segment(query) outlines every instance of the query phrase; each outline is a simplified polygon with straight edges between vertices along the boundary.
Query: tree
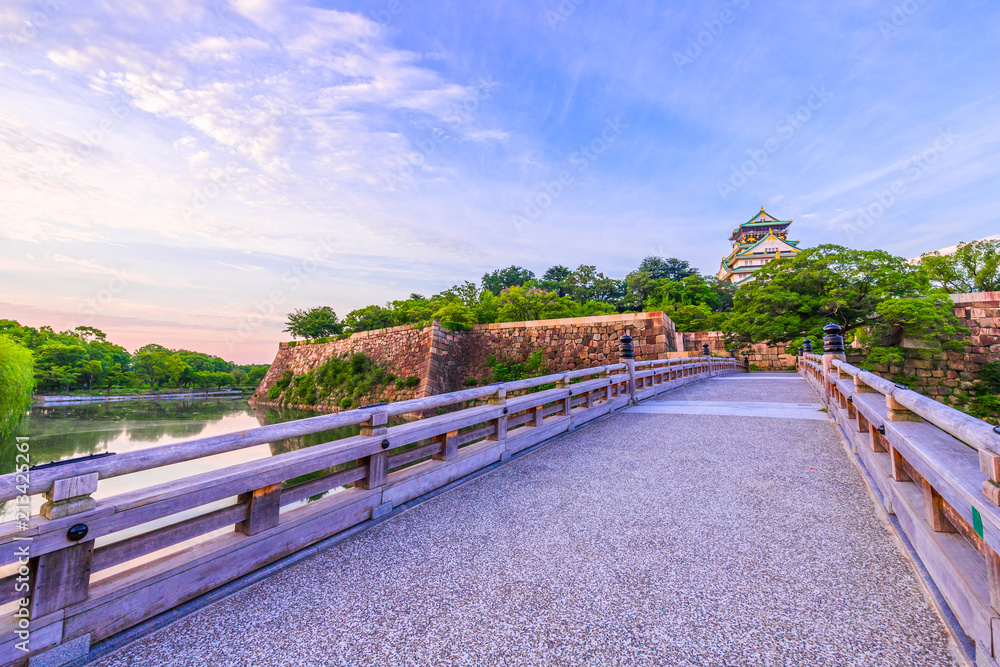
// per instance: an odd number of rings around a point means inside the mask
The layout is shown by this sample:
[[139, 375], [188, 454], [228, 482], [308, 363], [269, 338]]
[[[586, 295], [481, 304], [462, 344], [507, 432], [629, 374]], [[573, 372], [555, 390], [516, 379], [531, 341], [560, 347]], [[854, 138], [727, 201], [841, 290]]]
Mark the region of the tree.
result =
[[686, 261], [675, 258], [663, 258], [654, 256], [650, 256], [643, 259], [639, 266], [638, 271], [643, 272], [647, 272], [653, 280], [666, 279], [676, 281], [680, 281], [687, 277], [697, 275], [698, 271], [694, 268]]
[[338, 321], [336, 313], [328, 306], [320, 306], [305, 311], [298, 309], [288, 314], [287, 326], [284, 331], [291, 333], [294, 338], [300, 337], [306, 339], [311, 339], [343, 333], [344, 325]]
[[535, 277], [533, 272], [518, 266], [513, 265], [503, 269], [498, 269], [483, 275], [482, 282], [483, 289], [489, 291], [495, 295], [499, 296], [502, 291], [507, 288], [517, 286], [521, 286]]
[[541, 279], [539, 286], [547, 291], [555, 291], [560, 296], [566, 296], [566, 281], [572, 272], [569, 268], [561, 265], [555, 265], [546, 270]]
[[952, 338], [961, 332], [946, 296], [933, 289], [924, 270], [882, 250], [862, 251], [835, 245], [823, 245], [804, 250], [793, 258], [771, 261], [754, 274], [754, 279], [737, 288], [731, 315], [723, 326], [728, 346], [743, 347], [757, 343], [778, 344], [799, 341], [807, 335], [818, 341], [823, 326], [831, 321], [842, 326], [845, 336], [856, 332], [862, 342], [869, 346], [869, 360], [901, 355], [898, 346], [901, 330], [935, 350], [953, 346]]
[[565, 295], [577, 302], [581, 303], [591, 300], [609, 303], [615, 303], [620, 300], [624, 292], [624, 282], [607, 277], [602, 273], [598, 272], [595, 265], [581, 265], [564, 279]]
[[519, 286], [515, 286], [504, 290], [499, 297], [497, 319], [501, 322], [535, 320], [573, 316], [573, 304], [571, 300], [565, 297], [560, 297], [554, 292], [548, 292], [539, 289]]
[[954, 253], [942, 255], [939, 251], [921, 255], [920, 264], [927, 272], [932, 282], [940, 286], [949, 293], [961, 293], [995, 291], [1000, 291], [1000, 240], [983, 240], [959, 244]]
[[345, 322], [350, 331], [355, 332], [391, 327], [395, 325], [395, 319], [392, 310], [375, 305], [370, 306], [352, 311], [345, 317]]
[[0, 334], [0, 453], [0, 473], [4, 474], [13, 470], [15, 453], [11, 448], [15, 429], [23, 417], [30, 402], [34, 386], [34, 374], [32, 354], [28, 349], [9, 336]]

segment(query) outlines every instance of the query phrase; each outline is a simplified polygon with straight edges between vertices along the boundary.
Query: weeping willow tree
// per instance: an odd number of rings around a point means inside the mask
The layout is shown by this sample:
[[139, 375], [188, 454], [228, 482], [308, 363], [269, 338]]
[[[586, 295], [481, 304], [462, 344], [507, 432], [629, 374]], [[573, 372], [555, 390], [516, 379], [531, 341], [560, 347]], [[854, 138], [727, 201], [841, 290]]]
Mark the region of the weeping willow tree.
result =
[[0, 335], [0, 475], [14, 471], [16, 450], [14, 438], [15, 430], [23, 417], [29, 404], [34, 386], [33, 370], [34, 366], [31, 352], [8, 336]]

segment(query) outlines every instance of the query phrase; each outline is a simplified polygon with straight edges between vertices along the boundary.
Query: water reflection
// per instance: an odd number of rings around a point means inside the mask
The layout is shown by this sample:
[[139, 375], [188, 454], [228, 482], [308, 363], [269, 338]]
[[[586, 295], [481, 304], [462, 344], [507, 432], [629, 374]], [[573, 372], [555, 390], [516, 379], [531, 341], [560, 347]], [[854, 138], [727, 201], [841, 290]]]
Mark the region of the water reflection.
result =
[[[122, 453], [249, 429], [260, 426], [310, 417], [319, 413], [298, 409], [281, 409], [273, 407], [251, 407], [244, 400], [219, 398], [148, 402], [124, 402], [33, 408], [18, 429], [18, 435], [29, 437], [30, 459], [33, 465], [107, 452]], [[360, 426], [351, 426], [284, 440], [102, 481], [95, 498], [107, 497], [147, 486], [202, 473], [359, 434]], [[13, 471], [13, 453], [3, 461], [3, 473]], [[0, 520], [7, 520], [11, 507], [0, 510]], [[35, 496], [33, 505], [40, 506], [41, 498]]]

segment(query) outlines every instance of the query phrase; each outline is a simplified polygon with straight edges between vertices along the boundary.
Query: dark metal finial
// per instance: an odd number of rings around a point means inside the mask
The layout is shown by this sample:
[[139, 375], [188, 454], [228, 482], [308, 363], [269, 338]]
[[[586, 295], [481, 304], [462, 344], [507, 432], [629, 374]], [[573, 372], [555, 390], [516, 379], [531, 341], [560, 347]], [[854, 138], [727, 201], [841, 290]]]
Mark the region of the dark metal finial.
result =
[[823, 327], [825, 335], [823, 342], [825, 354], [844, 354], [845, 352], [843, 341], [843, 337], [841, 335], [842, 327], [834, 323], [830, 323]]
[[705, 356], [709, 356], [711, 355], [709, 343], [706, 342], [702, 344], [702, 349], [704, 357]]
[[802, 356], [804, 353], [804, 348], [803, 346], [799, 346], [798, 351], [798, 356]]
[[805, 353], [809, 354], [813, 354], [813, 348], [812, 343], [810, 338], [805, 338], [803, 344]]
[[625, 334], [620, 337], [620, 358], [625, 359], [629, 359], [634, 358], [632, 341], [632, 337], [628, 334]]

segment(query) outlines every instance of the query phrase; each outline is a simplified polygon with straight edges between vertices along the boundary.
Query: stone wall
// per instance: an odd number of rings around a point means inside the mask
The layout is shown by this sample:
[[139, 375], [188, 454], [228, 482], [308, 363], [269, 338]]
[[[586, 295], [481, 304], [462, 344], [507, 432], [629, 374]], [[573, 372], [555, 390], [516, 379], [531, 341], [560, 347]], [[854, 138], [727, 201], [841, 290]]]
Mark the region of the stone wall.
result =
[[[741, 357], [745, 356], [749, 358], [751, 366], [760, 370], [775, 371], [793, 369], [796, 363], [795, 355], [787, 353], [785, 345], [770, 346], [761, 344], [757, 344], [737, 355]], [[725, 346], [723, 331], [711, 331], [710, 332], [676, 333], [678, 351], [700, 354], [703, 350], [703, 344], [707, 342], [713, 355], [720, 356], [730, 356]]]
[[[662, 311], [653, 312], [479, 325], [465, 331], [452, 331], [435, 322], [423, 330], [407, 326], [358, 333], [344, 340], [316, 344], [297, 344], [281, 343], [275, 359], [252, 399], [255, 404], [268, 404], [267, 392], [287, 369], [297, 376], [314, 369], [331, 357], [362, 352], [400, 378], [415, 376], [420, 378], [420, 385], [410, 389], [397, 389], [393, 384], [380, 392], [364, 397], [363, 403], [404, 400], [459, 390], [468, 384], [492, 382], [492, 371], [487, 363], [490, 357], [503, 364], [526, 364], [534, 352], [540, 352], [544, 372], [557, 372], [618, 362], [619, 337], [626, 332], [632, 335], [636, 360], [663, 358], [675, 351], [676, 334], [673, 323]], [[334, 411], [335, 406], [319, 406]]]
[[521, 322], [498, 323], [474, 326], [466, 335], [463, 364], [464, 378], [475, 378], [480, 382], [490, 382], [490, 370], [486, 363], [491, 356], [500, 364], [526, 364], [535, 351], [541, 352], [543, 370], [552, 373], [619, 362], [619, 337], [628, 332], [633, 338], [634, 353], [637, 360], [665, 358], [668, 353], [675, 351], [675, 332], [673, 323], [662, 311]]
[[[332, 357], [344, 357], [353, 352], [361, 352], [379, 364], [384, 366], [398, 378], [417, 377], [421, 379], [419, 385], [411, 388], [397, 388], [395, 384], [390, 384], [363, 397], [364, 404], [406, 400], [436, 393], [429, 379], [432, 328], [418, 329], [408, 325], [371, 331], [360, 332], [342, 340], [311, 344], [303, 342], [293, 343], [280, 342], [278, 352], [267, 373], [251, 399], [253, 404], [268, 405], [267, 392], [287, 369], [297, 376], [304, 374], [316, 368]], [[335, 410], [335, 406], [303, 406]]]
[[[925, 358], [917, 348], [907, 350], [903, 364], [877, 365], [873, 371], [888, 379], [907, 379], [913, 389], [945, 403], [956, 404], [961, 403], [959, 395], [970, 391], [978, 373], [986, 363], [1000, 361], [1000, 292], [977, 293], [952, 295], [954, 310], [960, 324], [971, 332], [963, 338], [968, 340], [962, 351], [937, 353], [931, 358]], [[864, 358], [848, 352], [848, 360], [852, 363], [864, 362]]]

